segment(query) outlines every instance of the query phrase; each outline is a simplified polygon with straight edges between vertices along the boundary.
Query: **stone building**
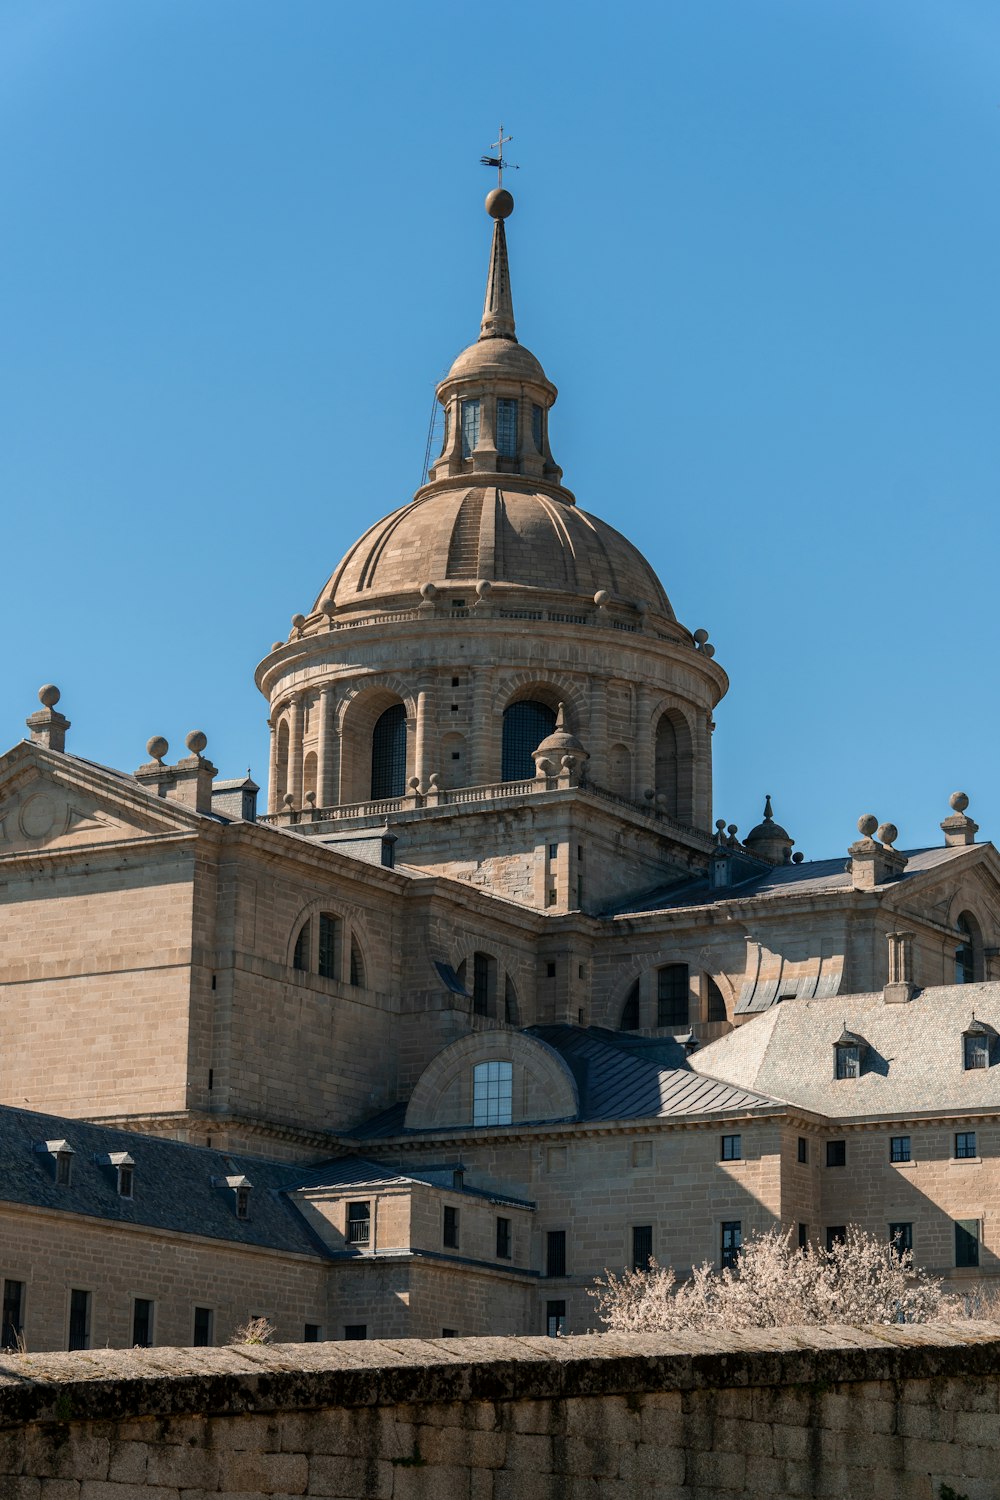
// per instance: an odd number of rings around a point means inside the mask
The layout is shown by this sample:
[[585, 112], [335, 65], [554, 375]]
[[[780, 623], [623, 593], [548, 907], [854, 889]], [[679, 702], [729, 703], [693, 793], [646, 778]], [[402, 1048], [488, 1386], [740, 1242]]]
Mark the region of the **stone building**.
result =
[[839, 856], [804, 862], [766, 798], [761, 821], [745, 835], [712, 814], [712, 712], [729, 685], [705, 631], [682, 626], [651, 566], [625, 537], [578, 506], [552, 453], [549, 424], [557, 388], [516, 337], [505, 227], [514, 202], [499, 188], [488, 196], [492, 241], [481, 333], [440, 384], [443, 444], [414, 500], [368, 529], [256, 670], [272, 726], [267, 813], [258, 817], [253, 780], [219, 780], [199, 731], [176, 762], [159, 736], [131, 775], [73, 755], [57, 688], [44, 687], [26, 739], [0, 758], [0, 1263], [7, 1342], [22, 1328], [28, 1344], [214, 1341], [254, 1314], [268, 1314], [284, 1338], [538, 1331], [589, 1326], [588, 1284], [607, 1265], [727, 1258], [747, 1233], [777, 1222], [819, 1238], [852, 1220], [911, 1239], [918, 1258], [959, 1280], [996, 1271], [1000, 998], [1000, 861], [955, 793], [937, 847], [900, 851], [895, 827], [866, 815]]

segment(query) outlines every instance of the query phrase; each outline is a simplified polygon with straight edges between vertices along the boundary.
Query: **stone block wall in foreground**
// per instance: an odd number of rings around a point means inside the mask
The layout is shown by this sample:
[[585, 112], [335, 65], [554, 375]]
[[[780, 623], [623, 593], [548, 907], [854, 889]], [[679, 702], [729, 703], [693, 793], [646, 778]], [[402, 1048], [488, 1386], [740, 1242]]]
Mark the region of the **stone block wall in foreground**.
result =
[[993, 1500], [1000, 1484], [1000, 1324], [940, 1325], [919, 1328], [789, 1329], [719, 1337], [648, 1335], [384, 1342], [207, 1350], [157, 1349], [0, 1357], [0, 1500], [126, 1500], [135, 1494], [166, 1500], [307, 1496], [325, 1500], [693, 1500], [825, 1496], [851, 1500], [941, 1500], [942, 1484], [969, 1500]]

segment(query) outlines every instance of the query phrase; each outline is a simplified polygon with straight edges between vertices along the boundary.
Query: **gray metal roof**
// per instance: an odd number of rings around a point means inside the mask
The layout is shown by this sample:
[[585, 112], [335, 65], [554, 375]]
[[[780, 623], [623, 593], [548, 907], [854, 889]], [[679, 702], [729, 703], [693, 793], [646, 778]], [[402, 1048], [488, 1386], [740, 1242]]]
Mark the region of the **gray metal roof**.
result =
[[[846, 891], [852, 887], [847, 853], [837, 858], [777, 866], [740, 884], [712, 889], [706, 879], [670, 886], [637, 902], [618, 907], [607, 915], [626, 916], [762, 898], [776, 898]], [[946, 863], [969, 854], [970, 848], [981, 848], [985, 845], [970, 846], [944, 846], [904, 851], [909, 862], [901, 875], [881, 888], [887, 890]]]
[[[694, 1069], [738, 1087], [757, 1090], [834, 1118], [914, 1114], [982, 1109], [1000, 1112], [1000, 1036], [992, 1037], [988, 1069], [964, 1069], [963, 1037], [974, 1012], [977, 1019], [1000, 1032], [1000, 982], [936, 987], [924, 990], [909, 1002], [886, 1005], [880, 993], [785, 1001], [700, 1050], [692, 1059]], [[867, 1044], [859, 1078], [835, 1079], [834, 1045], [844, 1029], [862, 1036]]]
[[[152, 1228], [182, 1232], [236, 1243], [319, 1256], [325, 1252], [284, 1194], [304, 1176], [302, 1164], [282, 1163], [193, 1146], [161, 1138], [8, 1107], [0, 1107], [0, 1200]], [[70, 1185], [57, 1186], [53, 1155], [34, 1149], [40, 1142], [66, 1140], [73, 1153]], [[252, 1185], [249, 1220], [236, 1219], [234, 1191], [212, 1183], [214, 1179], [245, 1176]], [[119, 1197], [116, 1171], [107, 1156], [126, 1151], [134, 1160], [134, 1198]]]

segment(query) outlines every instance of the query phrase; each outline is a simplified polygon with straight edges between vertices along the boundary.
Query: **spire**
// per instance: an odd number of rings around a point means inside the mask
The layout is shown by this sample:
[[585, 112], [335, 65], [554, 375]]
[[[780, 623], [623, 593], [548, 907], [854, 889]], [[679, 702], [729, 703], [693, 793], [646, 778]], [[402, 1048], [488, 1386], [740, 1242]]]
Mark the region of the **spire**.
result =
[[494, 227], [480, 339], [503, 338], [516, 341], [504, 220], [513, 211], [514, 201], [508, 190], [499, 187], [492, 190], [486, 197], [486, 210], [494, 220]]

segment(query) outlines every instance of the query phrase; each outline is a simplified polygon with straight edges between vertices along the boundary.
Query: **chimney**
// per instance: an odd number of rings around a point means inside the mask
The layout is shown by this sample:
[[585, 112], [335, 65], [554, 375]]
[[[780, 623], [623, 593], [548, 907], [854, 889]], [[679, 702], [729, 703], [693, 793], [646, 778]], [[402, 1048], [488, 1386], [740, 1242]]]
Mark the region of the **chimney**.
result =
[[945, 846], [951, 847], [975, 844], [975, 834], [979, 831], [979, 825], [965, 815], [969, 802], [968, 796], [963, 792], [954, 792], [949, 799], [949, 804], [953, 810], [952, 815], [943, 820], [940, 826], [945, 836]]
[[909, 932], [887, 933], [889, 949], [888, 981], [883, 991], [884, 1004], [905, 1003], [912, 999], [914, 992], [912, 960], [913, 933]]
[[857, 890], [872, 890], [887, 881], [900, 875], [908, 863], [908, 858], [891, 847], [898, 836], [898, 830], [890, 823], [879, 825], [875, 815], [863, 815], [857, 822], [862, 838], [849, 846], [849, 871], [853, 888]]
[[45, 684], [38, 690], [38, 697], [43, 706], [41, 710], [31, 715], [26, 721], [32, 742], [55, 752], [64, 753], [65, 749], [66, 732], [71, 726], [70, 721], [55, 708], [61, 697], [60, 690], [53, 684]]

